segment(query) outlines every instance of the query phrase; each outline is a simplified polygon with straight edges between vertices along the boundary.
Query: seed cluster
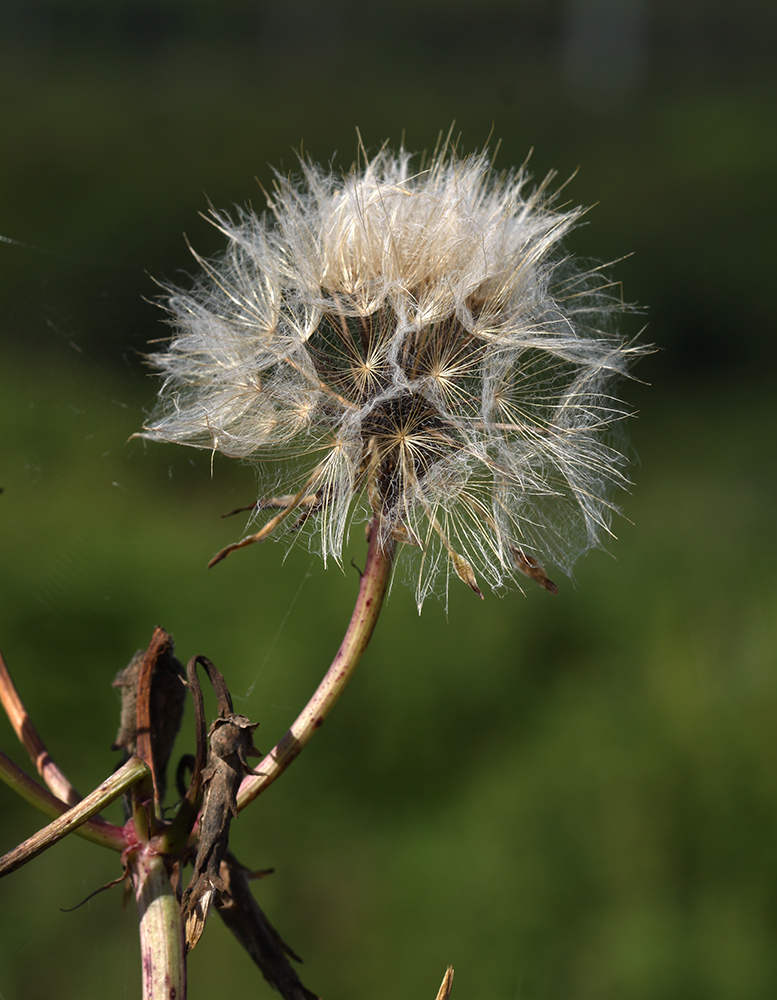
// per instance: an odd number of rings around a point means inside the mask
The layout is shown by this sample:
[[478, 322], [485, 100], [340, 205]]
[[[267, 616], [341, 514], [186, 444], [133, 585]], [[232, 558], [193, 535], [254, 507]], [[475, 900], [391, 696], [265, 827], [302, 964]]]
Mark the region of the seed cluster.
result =
[[191, 293], [172, 289], [166, 301], [176, 331], [169, 348], [150, 359], [165, 377], [157, 410], [143, 436], [210, 449], [255, 461], [264, 472], [270, 460], [284, 460], [285, 493], [260, 499], [256, 510], [279, 510], [251, 540], [261, 539], [283, 522], [307, 530], [324, 557], [340, 558], [353, 520], [369, 519], [385, 543], [400, 542], [417, 557], [412, 562], [418, 605], [452, 571], [479, 593], [478, 578], [497, 588], [523, 572], [552, 587], [539, 566], [545, 559], [568, 571], [575, 557], [610, 532], [612, 486], [627, 483], [613, 433], [626, 410], [609, 392], [638, 350], [610, 330], [610, 317], [620, 307], [598, 269], [584, 271], [560, 255], [559, 244], [582, 210], [555, 211], [545, 183], [527, 194], [523, 172], [495, 176], [485, 153], [462, 160], [447, 150], [413, 172], [410, 155], [385, 151], [343, 178], [304, 162], [300, 181], [278, 176], [266, 218], [242, 209], [234, 219], [213, 211], [213, 221], [228, 238], [226, 253], [216, 261], [199, 260], [204, 271]]

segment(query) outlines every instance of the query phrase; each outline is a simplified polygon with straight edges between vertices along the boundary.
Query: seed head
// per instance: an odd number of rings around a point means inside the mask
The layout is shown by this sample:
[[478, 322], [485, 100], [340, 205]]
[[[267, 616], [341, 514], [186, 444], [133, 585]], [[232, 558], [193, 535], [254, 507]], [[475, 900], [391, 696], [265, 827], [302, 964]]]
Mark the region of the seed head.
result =
[[495, 175], [485, 152], [461, 160], [449, 149], [414, 170], [408, 153], [383, 151], [344, 177], [303, 161], [299, 181], [278, 175], [265, 217], [240, 208], [234, 218], [211, 209], [212, 220], [228, 240], [224, 256], [212, 262], [197, 257], [203, 272], [191, 292], [170, 289], [166, 304], [176, 331], [167, 349], [150, 357], [164, 377], [157, 410], [143, 436], [203, 448], [255, 462], [266, 472], [269, 460], [282, 460], [283, 496], [261, 499], [256, 507], [280, 510], [251, 540], [261, 539], [294, 511], [293, 527], [307, 530], [323, 557], [340, 560], [351, 523], [368, 519], [386, 545], [398, 542], [415, 555], [413, 573], [418, 603], [452, 570], [480, 594], [477, 577], [498, 588], [522, 572], [555, 590], [540, 566], [547, 559], [568, 572], [575, 557], [610, 533], [612, 485], [626, 485], [613, 432], [626, 410], [608, 391], [638, 350], [610, 330], [611, 315], [621, 307], [598, 269], [584, 271], [560, 253], [560, 242], [583, 213], [580, 208], [557, 210], [547, 188], [553, 175], [531, 191], [524, 171]]

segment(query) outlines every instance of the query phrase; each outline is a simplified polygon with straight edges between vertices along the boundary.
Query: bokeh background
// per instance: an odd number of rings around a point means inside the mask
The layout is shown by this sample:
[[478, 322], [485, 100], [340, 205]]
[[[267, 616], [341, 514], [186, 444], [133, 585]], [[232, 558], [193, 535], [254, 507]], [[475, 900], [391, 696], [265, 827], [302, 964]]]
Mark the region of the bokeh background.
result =
[[[455, 119], [464, 152], [501, 139], [497, 167], [529, 161], [538, 180], [555, 168], [575, 204], [597, 205], [568, 243], [581, 256], [612, 261], [626, 298], [647, 310], [624, 325], [659, 346], [623, 391], [639, 412], [629, 431], [639, 460], [611, 554], [589, 553], [555, 599], [538, 588], [480, 602], [462, 585], [417, 616], [411, 590], [396, 585], [364, 663], [328, 723], [289, 773], [232, 826], [235, 851], [248, 865], [277, 869], [255, 892], [282, 934], [304, 958], [303, 980], [324, 998], [433, 998], [447, 963], [455, 965], [458, 1000], [718, 1000], [772, 998], [777, 987], [777, 580], [775, 569], [774, 231], [777, 154], [775, 15], [772, 0], [220, 0], [5, 0], [0, 11], [0, 523], [0, 644], [34, 718], [59, 763], [84, 792], [110, 772], [119, 701], [109, 682], [160, 623], [175, 635], [180, 657], [205, 652], [227, 675], [239, 709], [259, 720], [258, 745], [271, 747], [295, 717], [337, 647], [358, 585], [355, 569], [327, 569], [303, 550], [270, 545], [240, 553], [209, 573], [206, 560], [244, 528], [218, 514], [255, 497], [254, 470], [184, 449], [132, 441], [155, 389], [140, 356], [148, 341], [163, 334], [152, 277], [184, 282], [195, 269], [182, 234], [204, 255], [218, 251], [221, 237], [197, 213], [250, 200], [261, 210], [273, 167], [294, 171], [297, 150], [346, 169], [355, 157], [357, 125], [370, 151], [386, 140], [428, 150]], [[61, 912], [119, 873], [115, 856], [74, 838], [0, 883], [0, 994], [4, 1000], [139, 996], [136, 916], [114, 888], [69, 914]], [[215, 916], [190, 961], [190, 998], [273, 995]], [[7, 850], [40, 826], [40, 816], [0, 788], [0, 849]], [[27, 765], [3, 719], [1, 746]], [[348, 555], [363, 561], [364, 543], [354, 536]]]

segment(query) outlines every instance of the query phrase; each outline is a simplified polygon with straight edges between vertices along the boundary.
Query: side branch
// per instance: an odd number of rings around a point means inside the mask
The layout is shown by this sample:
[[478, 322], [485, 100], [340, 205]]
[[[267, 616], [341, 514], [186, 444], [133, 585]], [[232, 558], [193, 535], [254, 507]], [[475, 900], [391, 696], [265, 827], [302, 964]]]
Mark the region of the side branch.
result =
[[50, 791], [59, 799], [71, 806], [75, 804], [81, 799], [80, 795], [53, 761], [42, 739], [36, 729], [16, 689], [1, 652], [0, 655], [0, 701], [19, 740], [25, 748]]
[[0, 859], [0, 876], [6, 875], [27, 863], [70, 833], [75, 831], [141, 779], [148, 773], [148, 768], [139, 757], [133, 757], [91, 793], [74, 806], [61, 814], [54, 821]]
[[[50, 818], [57, 818], [68, 810], [68, 804], [41, 786], [4, 754], [0, 750], [0, 779], [22, 798]], [[120, 852], [127, 846], [124, 830], [96, 816], [74, 831], [80, 836], [87, 840]]]
[[390, 579], [393, 555], [393, 543], [381, 543], [377, 526], [372, 524], [366, 566], [362, 577], [358, 596], [350, 623], [335, 659], [313, 695], [292, 726], [273, 749], [256, 767], [256, 774], [243, 780], [237, 799], [238, 809], [244, 808], [271, 784], [301, 752], [321, 725], [344, 690], [369, 642], [379, 615]]

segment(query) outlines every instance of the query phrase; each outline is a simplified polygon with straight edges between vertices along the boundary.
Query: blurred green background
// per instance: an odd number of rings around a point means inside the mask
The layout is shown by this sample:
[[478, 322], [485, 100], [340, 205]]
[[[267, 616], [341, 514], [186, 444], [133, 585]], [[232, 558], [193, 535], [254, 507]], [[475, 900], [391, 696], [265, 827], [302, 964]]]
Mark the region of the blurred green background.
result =
[[[433, 998], [447, 963], [455, 965], [458, 1000], [772, 998], [777, 987], [777, 577], [775, 573], [774, 235], [777, 150], [775, 15], [772, 0], [444, 0], [365, 3], [339, 0], [6, 0], [0, 12], [0, 235], [18, 243], [0, 242], [0, 643], [26, 703], [58, 762], [84, 793], [111, 771], [119, 702], [109, 682], [160, 623], [175, 635], [180, 658], [205, 652], [227, 676], [239, 709], [261, 722], [257, 743], [268, 749], [291, 723], [336, 649], [357, 588], [357, 576], [277, 544], [249, 550], [206, 573], [206, 560], [244, 528], [218, 514], [256, 496], [253, 469], [197, 452], [131, 441], [155, 395], [139, 353], [162, 334], [151, 276], [183, 282], [195, 269], [182, 234], [203, 254], [218, 252], [221, 236], [197, 215], [208, 205], [262, 204], [272, 166], [293, 170], [301, 145], [314, 159], [348, 167], [355, 155], [357, 125], [371, 151], [385, 139], [428, 150], [455, 118], [466, 151], [501, 138], [498, 168], [530, 161], [537, 179], [557, 168], [574, 203], [597, 204], [570, 241], [571, 251], [616, 264], [626, 298], [648, 308], [624, 326], [660, 346], [622, 391], [640, 412], [629, 431], [639, 459], [611, 555], [591, 552], [555, 599], [538, 588], [479, 603], [463, 585], [452, 588], [449, 613], [432, 600], [418, 618], [410, 589], [395, 586], [371, 647], [350, 689], [306, 754], [233, 827], [234, 850], [249, 866], [277, 868], [255, 891], [274, 923], [304, 959], [303, 980], [324, 998]], [[115, 888], [70, 914], [61, 912], [119, 873], [115, 855], [73, 839], [0, 883], [0, 996], [5, 1000], [139, 996], [136, 917]], [[274, 995], [215, 916], [190, 961], [190, 998]], [[39, 816], [0, 787], [2, 851], [38, 828]], [[1, 746], [27, 766], [4, 719]], [[365, 555], [357, 531], [350, 547], [357, 565]]]

